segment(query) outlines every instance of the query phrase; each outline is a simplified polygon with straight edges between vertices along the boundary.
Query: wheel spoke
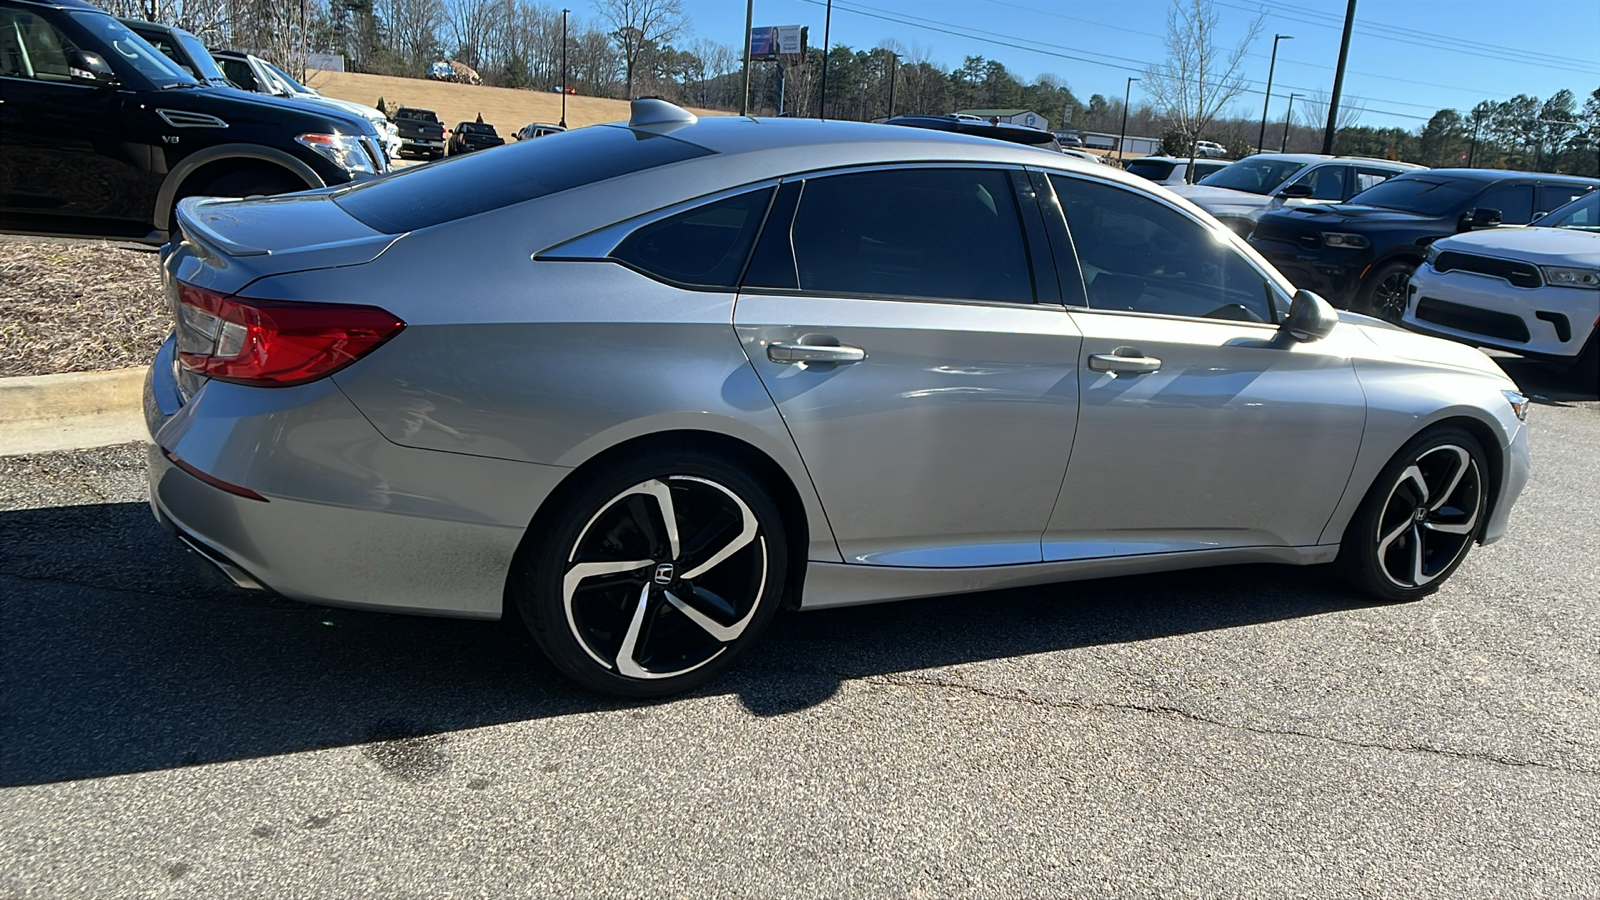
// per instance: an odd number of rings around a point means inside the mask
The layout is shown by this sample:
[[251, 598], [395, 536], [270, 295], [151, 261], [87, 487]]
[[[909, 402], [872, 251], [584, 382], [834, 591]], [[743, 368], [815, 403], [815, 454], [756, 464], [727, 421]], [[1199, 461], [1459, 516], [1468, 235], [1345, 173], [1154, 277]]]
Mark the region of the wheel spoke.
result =
[[1440, 448], [1454, 451], [1458, 457], [1457, 464], [1448, 485], [1437, 494], [1437, 500], [1429, 506], [1429, 511], [1434, 512], [1444, 505], [1453, 494], [1472, 464], [1470, 456], [1464, 449], [1456, 447]]
[[756, 604], [752, 605], [750, 610], [742, 619], [730, 626], [723, 626], [671, 592], [665, 592], [667, 602], [716, 640], [726, 643], [736, 640], [744, 631], [752, 619], [756, 610]]
[[1407, 519], [1381, 540], [1378, 547], [1378, 552], [1380, 555], [1385, 554], [1393, 543], [1411, 529], [1413, 523], [1409, 516]]
[[1408, 481], [1414, 483], [1421, 496], [1417, 499], [1417, 504], [1426, 504], [1430, 497], [1430, 491], [1426, 480], [1420, 468], [1414, 463], [1405, 470], [1402, 474], [1400, 482], [1396, 487], [1396, 491]]
[[616, 661], [616, 667], [619, 673], [625, 676], [645, 679], [661, 677], [640, 667], [634, 658], [641, 628], [649, 606], [651, 585], [647, 583], [642, 587], [633, 613], [619, 649]]
[[685, 580], [692, 580], [703, 575], [754, 541], [759, 530], [755, 517], [747, 505], [734, 493], [721, 485], [702, 479], [685, 476], [683, 480], [698, 482], [713, 487], [728, 497], [738, 509], [741, 521], [741, 529], [738, 535], [704, 562], [685, 572], [680, 576]]
[[1411, 551], [1413, 562], [1412, 584], [1417, 587], [1432, 580], [1432, 576], [1425, 576], [1423, 570], [1426, 555], [1420, 527], [1412, 527], [1412, 546]]
[[[580, 634], [576, 621], [573, 605], [574, 596], [580, 584], [584, 579], [640, 570], [655, 565], [653, 560], [620, 561], [581, 563], [572, 566], [563, 577], [563, 597], [564, 609], [568, 624], [575, 636]], [[608, 667], [612, 664], [596, 654], [581, 637], [578, 643], [590, 656], [603, 665]]]

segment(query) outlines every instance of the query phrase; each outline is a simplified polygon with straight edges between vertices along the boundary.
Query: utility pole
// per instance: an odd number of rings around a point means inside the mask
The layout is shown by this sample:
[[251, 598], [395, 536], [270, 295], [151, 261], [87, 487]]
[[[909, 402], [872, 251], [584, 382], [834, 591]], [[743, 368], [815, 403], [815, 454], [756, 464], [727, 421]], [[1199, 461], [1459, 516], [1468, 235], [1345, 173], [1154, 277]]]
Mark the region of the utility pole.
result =
[[1261, 122], [1260, 132], [1256, 146], [1257, 152], [1264, 152], [1265, 129], [1266, 129], [1276, 57], [1279, 41], [1294, 38], [1291, 36], [1275, 34], [1271, 59]]
[[743, 64], [743, 86], [741, 98], [740, 115], [744, 116], [748, 114], [748, 105], [750, 85], [751, 49], [751, 35], [753, 24], [753, 0], [747, 0], [746, 18], [743, 41], [744, 45]]
[[825, 15], [825, 29], [821, 78], [821, 91], [819, 101], [819, 119], [825, 119], [827, 110], [826, 106], [829, 45], [831, 32], [831, 14], [832, 0], [827, 0]]
[[561, 116], [559, 124], [564, 130], [567, 126], [566, 114], [568, 81], [567, 54], [568, 37], [567, 23], [570, 10], [563, 8], [562, 13], [562, 58], [561, 91], [562, 99]]
[[897, 54], [890, 50], [891, 60], [890, 83], [889, 90], [888, 111], [887, 118], [894, 118], [895, 94], [899, 62]]
[[1122, 120], [1121, 131], [1119, 137], [1117, 150], [1119, 163], [1125, 160], [1125, 143], [1129, 105], [1131, 98], [1131, 84], [1142, 79], [1129, 77], [1125, 86], [1125, 99]]
[[1280, 147], [1280, 152], [1286, 152], [1287, 141], [1292, 121], [1292, 108], [1294, 100], [1301, 95], [1292, 92], [1289, 97], [1288, 105], [1286, 110], [1285, 121], [1282, 143]]
[[1334, 151], [1336, 125], [1348, 53], [1350, 45], [1357, 0], [1348, 0], [1347, 11], [1333, 89], [1329, 104], [1328, 115], [1323, 141], [1322, 154], [1332, 155]]

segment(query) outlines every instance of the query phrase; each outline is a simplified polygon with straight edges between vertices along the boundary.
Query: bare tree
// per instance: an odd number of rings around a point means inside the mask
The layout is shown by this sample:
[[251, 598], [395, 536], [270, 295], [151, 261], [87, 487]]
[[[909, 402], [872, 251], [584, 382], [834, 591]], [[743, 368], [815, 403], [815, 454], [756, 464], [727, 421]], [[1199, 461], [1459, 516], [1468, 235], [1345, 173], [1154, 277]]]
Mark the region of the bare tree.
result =
[[641, 59], [645, 54], [674, 39], [683, 29], [686, 24], [680, 0], [595, 0], [600, 17], [612, 28], [611, 36], [621, 53], [627, 99], [631, 99], [636, 75], [640, 70]]
[[[1320, 89], [1298, 99], [1295, 111], [1296, 118], [1307, 128], [1314, 129], [1320, 134], [1326, 127], [1331, 96], [1328, 91]], [[1346, 95], [1341, 98], [1335, 128], [1336, 133], [1341, 130], [1356, 127], [1366, 110], [1366, 104], [1363, 98], [1352, 95]]]
[[445, 23], [445, 11], [441, 0], [379, 0], [377, 7], [378, 18], [386, 25], [389, 45], [403, 74], [418, 78], [440, 50], [439, 34]]
[[1241, 74], [1241, 66], [1247, 51], [1262, 30], [1264, 14], [1252, 21], [1243, 37], [1231, 50], [1225, 51], [1218, 41], [1219, 19], [1211, 0], [1173, 0], [1167, 16], [1166, 61], [1146, 68], [1143, 75], [1143, 88], [1154, 104], [1165, 111], [1190, 147], [1191, 171], [1196, 142], [1220, 112], [1247, 89], [1248, 84]]
[[136, 18], [179, 27], [194, 33], [208, 44], [225, 43], [228, 39], [228, 5], [226, 0], [102, 0], [100, 6], [114, 16]]

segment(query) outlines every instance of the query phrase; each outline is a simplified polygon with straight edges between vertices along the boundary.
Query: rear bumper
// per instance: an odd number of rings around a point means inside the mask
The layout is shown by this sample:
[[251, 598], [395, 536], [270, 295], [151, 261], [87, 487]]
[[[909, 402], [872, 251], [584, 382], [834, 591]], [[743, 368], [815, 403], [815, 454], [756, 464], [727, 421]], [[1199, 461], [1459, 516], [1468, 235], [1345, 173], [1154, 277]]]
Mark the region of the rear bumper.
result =
[[[382, 438], [329, 379], [293, 388], [264, 389], [210, 382], [184, 406], [169, 415], [164, 404], [177, 396], [170, 368], [158, 359], [147, 381], [145, 410], [154, 440], [147, 459], [150, 502], [157, 519], [241, 586], [264, 586], [292, 598], [317, 604], [400, 612], [491, 619], [501, 616], [506, 581], [516, 550], [536, 509], [569, 469], [400, 447]], [[238, 495], [185, 471], [172, 457], [211, 479], [259, 494], [264, 500]]]

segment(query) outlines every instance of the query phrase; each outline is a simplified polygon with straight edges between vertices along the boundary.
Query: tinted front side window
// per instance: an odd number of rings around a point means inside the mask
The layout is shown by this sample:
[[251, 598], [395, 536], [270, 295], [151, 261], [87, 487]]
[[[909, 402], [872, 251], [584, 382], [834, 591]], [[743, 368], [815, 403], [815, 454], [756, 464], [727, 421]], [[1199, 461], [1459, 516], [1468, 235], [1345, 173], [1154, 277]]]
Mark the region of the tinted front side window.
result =
[[0, 8], [0, 75], [44, 81], [70, 82], [67, 52], [78, 48], [69, 39], [48, 22], [29, 11]]
[[735, 287], [772, 195], [772, 189], [762, 189], [708, 204], [641, 227], [629, 235], [612, 253], [612, 257], [665, 280], [690, 286], [731, 289]]
[[1207, 229], [1172, 209], [1138, 193], [1090, 181], [1051, 176], [1077, 250], [1090, 308], [1178, 315], [1239, 321], [1270, 322], [1270, 284], [1234, 249]]
[[1335, 201], [1344, 200], [1346, 181], [1350, 170], [1348, 166], [1328, 165], [1318, 167], [1300, 177], [1293, 183], [1308, 187], [1312, 191], [1310, 199]]
[[334, 200], [351, 216], [380, 232], [394, 234], [420, 229], [627, 174], [711, 154], [710, 150], [671, 137], [635, 132], [617, 126], [594, 126], [554, 135], [538, 141], [518, 143], [492, 153], [460, 155], [426, 166], [406, 170], [339, 191]]
[[1532, 216], [1533, 186], [1528, 184], [1506, 184], [1493, 187], [1476, 200], [1473, 205], [1480, 209], [1494, 209], [1500, 211], [1502, 224], [1527, 224]]
[[1034, 287], [1015, 193], [1006, 172], [980, 169], [936, 168], [868, 172], [807, 180], [792, 229], [800, 290], [831, 293], [1023, 302], [1034, 302]]

